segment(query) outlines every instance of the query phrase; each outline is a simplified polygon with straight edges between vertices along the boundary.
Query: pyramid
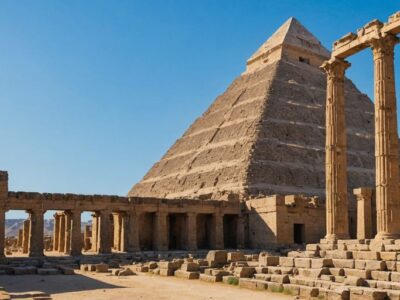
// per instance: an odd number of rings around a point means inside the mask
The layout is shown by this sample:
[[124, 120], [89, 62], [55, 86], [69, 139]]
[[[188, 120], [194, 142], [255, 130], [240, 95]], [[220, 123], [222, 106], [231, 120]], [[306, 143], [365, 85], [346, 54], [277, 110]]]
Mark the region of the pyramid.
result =
[[[149, 171], [140, 182], [134, 185], [128, 195], [132, 196], [172, 198], [221, 199], [225, 200], [244, 199], [274, 194], [294, 194], [313, 195], [324, 197], [325, 187], [325, 119], [326, 75], [319, 67], [330, 55], [329, 51], [302, 25], [294, 18], [289, 18], [247, 61], [246, 71], [237, 78], [233, 82], [222, 95], [218, 96], [205, 113], [194, 122], [184, 134]], [[374, 186], [374, 147], [373, 124], [373, 104], [369, 98], [358, 90], [350, 80], [346, 78], [345, 85], [347, 134], [348, 142], [348, 172], [349, 194], [354, 187]]]

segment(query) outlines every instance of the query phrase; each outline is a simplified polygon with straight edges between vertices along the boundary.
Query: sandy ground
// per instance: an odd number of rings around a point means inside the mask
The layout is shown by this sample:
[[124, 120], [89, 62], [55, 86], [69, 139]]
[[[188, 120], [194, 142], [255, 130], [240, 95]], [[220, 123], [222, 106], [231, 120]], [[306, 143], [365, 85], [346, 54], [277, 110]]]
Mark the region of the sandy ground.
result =
[[151, 300], [149, 299], [197, 300], [210, 299], [215, 300], [230, 299], [228, 300], [240, 299], [263, 300], [267, 299], [282, 300], [294, 299], [293, 297], [280, 294], [248, 290], [220, 283], [208, 283], [197, 280], [191, 281], [174, 277], [165, 277], [145, 275], [122, 277], [112, 276], [108, 274], [83, 273], [72, 276], [57, 275], [51, 276], [28, 275], [14, 276], [4, 275], [0, 277], [0, 284], [16, 298], [22, 299], [28, 297], [30, 291], [40, 291], [51, 295], [52, 299], [65, 299], [72, 300], [77, 299], [81, 300], [90, 299], [116, 299], [121, 300], [128, 299], [132, 299]]

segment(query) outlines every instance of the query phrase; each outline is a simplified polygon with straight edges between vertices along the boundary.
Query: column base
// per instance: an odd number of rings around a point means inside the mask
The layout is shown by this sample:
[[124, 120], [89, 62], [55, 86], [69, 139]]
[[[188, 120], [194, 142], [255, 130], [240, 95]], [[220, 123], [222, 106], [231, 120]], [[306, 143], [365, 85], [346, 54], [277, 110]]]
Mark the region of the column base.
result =
[[375, 236], [374, 240], [381, 240], [394, 239], [398, 239], [400, 238], [400, 234], [394, 233], [379, 233]]
[[42, 252], [31, 252], [33, 253], [29, 253], [28, 256], [29, 257], [43, 257], [44, 255], [44, 253]]

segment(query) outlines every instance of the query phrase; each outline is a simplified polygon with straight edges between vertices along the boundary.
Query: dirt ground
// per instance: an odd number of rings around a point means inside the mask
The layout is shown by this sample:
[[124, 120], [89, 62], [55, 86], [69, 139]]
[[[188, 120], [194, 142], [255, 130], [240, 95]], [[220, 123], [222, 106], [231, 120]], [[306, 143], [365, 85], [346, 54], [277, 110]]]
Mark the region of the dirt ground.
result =
[[232, 300], [237, 299], [266, 300], [264, 299], [283, 300], [293, 299], [293, 297], [280, 294], [248, 290], [220, 283], [208, 283], [197, 280], [189, 280], [172, 277], [165, 277], [145, 275], [122, 277], [112, 276], [108, 274], [84, 273], [75, 275], [58, 275], [50, 276], [28, 275], [14, 276], [6, 275], [0, 276], [0, 286], [2, 286], [16, 298], [21, 299], [31, 298], [33, 291], [45, 293], [50, 295], [52, 299], [65, 299], [72, 300], [77, 299], [81, 300], [106, 299], [114, 300], [135, 299], [148, 300], [152, 299], [195, 300], [202, 300], [207, 299], [218, 300], [227, 299]]

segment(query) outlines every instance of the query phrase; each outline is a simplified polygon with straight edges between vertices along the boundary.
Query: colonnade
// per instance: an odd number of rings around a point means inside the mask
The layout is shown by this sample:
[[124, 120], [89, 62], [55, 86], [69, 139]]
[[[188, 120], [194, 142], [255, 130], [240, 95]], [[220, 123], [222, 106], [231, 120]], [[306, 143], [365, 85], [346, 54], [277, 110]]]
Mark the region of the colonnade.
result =
[[[349, 239], [347, 181], [347, 168], [346, 159], [347, 153], [345, 111], [345, 91], [344, 87], [345, 71], [350, 65], [345, 58], [366, 48], [372, 48], [374, 67], [374, 93], [375, 115], [375, 139], [376, 191], [377, 227], [376, 239], [398, 238], [400, 233], [400, 226], [399, 171], [397, 121], [397, 114], [394, 73], [394, 48], [398, 41], [396, 35], [400, 29], [400, 14], [395, 14], [390, 18], [388, 23], [384, 24], [376, 20], [369, 23], [358, 31], [357, 35], [351, 33], [334, 43], [332, 58], [321, 66], [327, 73], [326, 128], [326, 205], [327, 229], [326, 240]], [[372, 232], [369, 227], [367, 232]]]

